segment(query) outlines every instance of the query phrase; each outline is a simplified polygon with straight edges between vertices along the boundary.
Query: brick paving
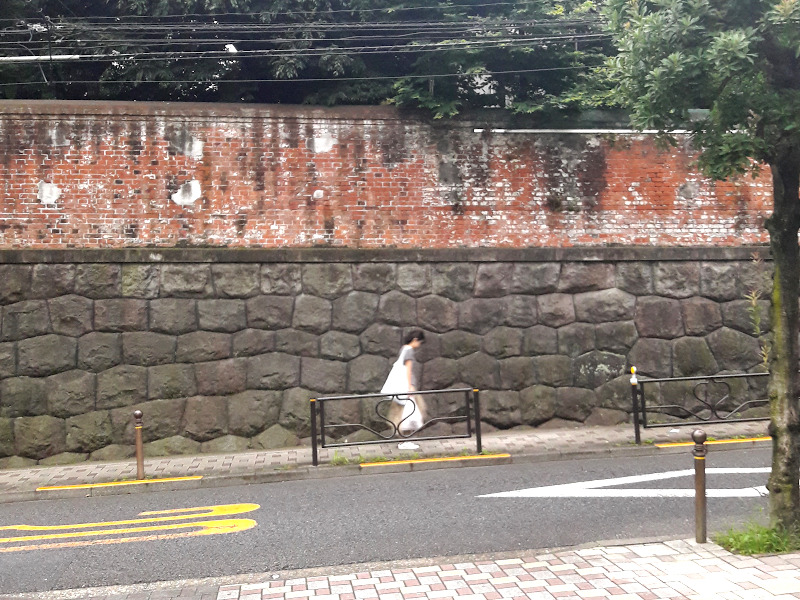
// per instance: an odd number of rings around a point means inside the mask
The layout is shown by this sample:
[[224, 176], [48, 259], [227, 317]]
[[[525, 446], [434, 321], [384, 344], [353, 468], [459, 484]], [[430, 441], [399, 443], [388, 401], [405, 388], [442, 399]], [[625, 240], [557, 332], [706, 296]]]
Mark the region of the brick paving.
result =
[[[411, 600], [416, 599], [501, 600], [518, 597], [533, 600], [585, 600], [594, 599], [631, 600], [786, 600], [800, 597], [800, 553], [773, 556], [747, 557], [733, 555], [713, 543], [698, 545], [692, 540], [666, 540], [647, 543], [488, 555], [339, 567], [194, 580], [4, 596], [0, 598], [56, 600], [193, 600]], [[311, 467], [311, 449], [304, 447], [229, 455], [157, 458], [146, 460], [146, 471], [168, 477], [200, 474], [219, 485], [257, 480], [257, 474], [288, 478], [357, 474], [359, 468]], [[632, 446], [632, 426], [494, 432], [483, 437], [485, 450], [511, 453], [513, 461], [658, 452], [652, 445]], [[135, 466], [128, 462], [47, 467], [0, 471], [0, 496], [8, 502], [43, 486], [110, 481], [135, 476]], [[419, 456], [457, 455], [474, 449], [474, 440], [420, 441]], [[760, 422], [705, 426], [710, 437], [764, 436], [767, 424]], [[364, 457], [403, 457], [395, 443], [337, 449], [337, 453], [354, 461]], [[688, 441], [690, 428], [647, 430], [644, 435], [654, 441]], [[323, 449], [319, 455], [323, 466], [331, 460], [334, 452]], [[689, 448], [668, 450], [690, 452]]]
[[228, 582], [224, 579], [151, 584], [19, 595], [19, 599], [34, 598], [45, 600], [87, 599], [96, 600], [176, 600], [190, 598], [201, 600], [411, 600], [417, 598], [428, 600], [502, 600], [516, 598], [535, 600], [582, 600], [599, 599], [622, 600], [786, 600], [800, 598], [800, 553], [761, 557], [745, 557], [731, 554], [714, 544], [698, 544], [689, 540], [668, 541], [545, 552], [524, 552], [514, 557], [459, 557], [449, 562], [413, 566], [385, 564], [359, 569], [357, 565], [349, 572], [326, 573], [326, 569], [317, 569], [312, 572], [269, 574], [246, 576], [247, 582]]

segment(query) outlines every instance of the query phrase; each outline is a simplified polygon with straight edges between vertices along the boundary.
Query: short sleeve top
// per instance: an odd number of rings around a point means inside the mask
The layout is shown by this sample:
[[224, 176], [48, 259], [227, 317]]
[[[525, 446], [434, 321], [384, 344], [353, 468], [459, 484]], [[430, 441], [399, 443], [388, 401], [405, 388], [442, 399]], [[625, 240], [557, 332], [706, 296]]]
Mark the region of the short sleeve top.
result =
[[419, 391], [419, 363], [416, 358], [415, 349], [408, 345], [404, 345], [401, 350], [399, 357], [400, 362], [405, 365], [408, 361], [412, 361], [412, 385]]

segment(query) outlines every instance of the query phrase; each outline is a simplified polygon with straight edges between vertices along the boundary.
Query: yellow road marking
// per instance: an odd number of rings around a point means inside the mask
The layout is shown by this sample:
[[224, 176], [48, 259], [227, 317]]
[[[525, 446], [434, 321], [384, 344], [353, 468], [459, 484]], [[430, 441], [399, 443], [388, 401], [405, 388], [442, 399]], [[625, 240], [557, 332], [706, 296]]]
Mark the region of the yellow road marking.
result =
[[153, 483], [176, 482], [181, 481], [198, 480], [203, 478], [203, 476], [186, 476], [182, 477], [178, 477], [154, 479], [106, 482], [102, 483], [81, 484], [58, 486], [45, 486], [37, 488], [36, 491], [47, 491], [73, 489], [82, 489], [108, 487], [115, 486], [138, 485]]
[[510, 454], [506, 453], [501, 454], [483, 455], [474, 455], [451, 457], [445, 457], [421, 459], [416, 459], [392, 461], [375, 462], [367, 463], [361, 463], [360, 467], [373, 467], [387, 465], [442, 462], [465, 460], [477, 460], [495, 458], [507, 458], [511, 456]]
[[[141, 512], [138, 516], [151, 517], [147, 518], [102, 522], [56, 525], [18, 525], [0, 526], [0, 531], [17, 531], [46, 532], [38, 535], [28, 535], [0, 538], [0, 553], [38, 549], [73, 547], [100, 544], [124, 543], [138, 541], [230, 533], [248, 530], [256, 525], [256, 521], [249, 519], [218, 519], [210, 520], [206, 517], [227, 516], [251, 512], [261, 507], [257, 503], [235, 504]], [[51, 540], [73, 540], [79, 538], [99, 538], [53, 543], [31, 544], [27, 542], [39, 542]], [[139, 533], [149, 534], [124, 537], [103, 538], [103, 536], [119, 536]], [[4, 544], [25, 544], [7, 546]], [[129, 527], [140, 524], [144, 526]], [[181, 519], [183, 523], [175, 523]]]
[[255, 525], [255, 521], [248, 519], [223, 519], [221, 520], [191, 522], [187, 523], [177, 523], [117, 529], [99, 529], [87, 531], [54, 533], [50, 534], [4, 538], [0, 538], [0, 544], [30, 541], [39, 541], [53, 539], [65, 539], [83, 537], [158, 531], [194, 528], [202, 528], [194, 535], [208, 535], [216, 533], [227, 533], [247, 529]]
[[[709, 445], [716, 444], [724, 444], [743, 443], [765, 441], [771, 440], [770, 436], [761, 437], [738, 439], [734, 439], [714, 440], [708, 441], [705, 443]], [[658, 448], [689, 446], [694, 446], [694, 442], [675, 442], [673, 443], [669, 443], [653, 444]]]
[[[84, 529], [108, 526], [134, 525], [140, 523], [168, 522], [193, 518], [221, 516], [226, 516], [251, 512], [261, 507], [257, 504], [247, 503], [241, 504], [221, 505], [180, 509], [172, 509], [160, 511], [148, 511], [140, 513], [136, 516], [146, 516], [167, 514], [168, 516], [145, 519], [134, 519], [104, 522], [72, 524], [51, 526], [19, 525], [0, 526], [0, 531], [6, 530], [27, 531], [49, 531], [71, 529]], [[195, 514], [176, 514], [191, 512]], [[0, 537], [0, 542], [4, 541]]]

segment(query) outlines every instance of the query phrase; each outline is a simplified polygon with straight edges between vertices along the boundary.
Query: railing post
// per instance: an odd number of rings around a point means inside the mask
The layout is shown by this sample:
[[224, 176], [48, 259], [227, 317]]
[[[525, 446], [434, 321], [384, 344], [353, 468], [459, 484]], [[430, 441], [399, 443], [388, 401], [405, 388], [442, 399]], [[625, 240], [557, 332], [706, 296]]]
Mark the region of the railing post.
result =
[[466, 415], [467, 417], [466, 423], [467, 427], [467, 434], [471, 439], [473, 430], [472, 417], [473, 409], [472, 390], [466, 390], [465, 393]]
[[479, 394], [479, 390], [476, 388], [473, 389], [474, 404], [475, 426], [477, 452], [479, 455], [482, 451], [481, 424], [481, 418]]
[[311, 397], [310, 402], [310, 419], [312, 446], [312, 466], [318, 466], [318, 457], [317, 434], [317, 422], [316, 399]]
[[635, 431], [635, 443], [640, 446], [641, 442], [640, 425], [639, 419], [638, 380], [636, 374], [636, 366], [631, 366], [631, 376], [630, 380], [631, 386], [632, 410], [633, 414], [633, 419]]
[[695, 472], [694, 478], [695, 484], [695, 517], [696, 543], [706, 543], [707, 539], [707, 513], [706, 490], [706, 480], [705, 461], [707, 450], [705, 444], [707, 437], [703, 430], [695, 430], [692, 434], [692, 438], [695, 444], [693, 451]]
[[142, 424], [143, 412], [140, 410], [135, 410], [133, 414], [134, 419], [135, 437], [135, 454], [137, 470], [137, 480], [143, 480], [145, 477], [143, 454]]

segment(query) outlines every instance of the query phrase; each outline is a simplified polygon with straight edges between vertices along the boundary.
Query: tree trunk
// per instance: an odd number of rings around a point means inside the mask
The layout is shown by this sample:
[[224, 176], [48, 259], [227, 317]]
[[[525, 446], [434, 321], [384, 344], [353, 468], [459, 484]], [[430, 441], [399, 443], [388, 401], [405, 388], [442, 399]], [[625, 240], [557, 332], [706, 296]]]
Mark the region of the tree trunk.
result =
[[797, 481], [800, 476], [800, 408], [798, 404], [798, 358], [798, 337], [799, 329], [798, 300], [800, 296], [800, 250], [798, 244], [798, 231], [800, 227], [800, 148], [790, 146], [770, 164], [773, 182], [774, 210], [766, 225], [770, 235], [771, 250], [774, 263], [774, 274], [772, 298], [772, 331], [773, 339], [770, 355], [770, 433], [773, 445], [772, 468], [767, 487], [770, 493], [770, 518], [772, 525], [780, 528], [793, 529], [800, 527], [800, 489]]

